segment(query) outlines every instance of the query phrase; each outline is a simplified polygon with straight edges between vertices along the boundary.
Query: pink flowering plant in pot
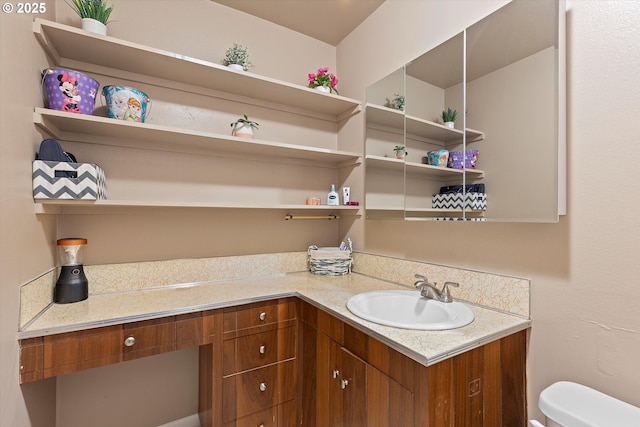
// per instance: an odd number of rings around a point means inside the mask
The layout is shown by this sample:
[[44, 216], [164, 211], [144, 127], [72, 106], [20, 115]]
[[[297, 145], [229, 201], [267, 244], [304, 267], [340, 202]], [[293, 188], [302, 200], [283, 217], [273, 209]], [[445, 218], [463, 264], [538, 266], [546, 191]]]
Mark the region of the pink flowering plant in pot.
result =
[[317, 73], [308, 73], [308, 87], [313, 88], [320, 87], [320, 86], [328, 88], [330, 93], [334, 93], [339, 94], [337, 89], [338, 79], [333, 73], [329, 73], [329, 68], [327, 67], [317, 69]]

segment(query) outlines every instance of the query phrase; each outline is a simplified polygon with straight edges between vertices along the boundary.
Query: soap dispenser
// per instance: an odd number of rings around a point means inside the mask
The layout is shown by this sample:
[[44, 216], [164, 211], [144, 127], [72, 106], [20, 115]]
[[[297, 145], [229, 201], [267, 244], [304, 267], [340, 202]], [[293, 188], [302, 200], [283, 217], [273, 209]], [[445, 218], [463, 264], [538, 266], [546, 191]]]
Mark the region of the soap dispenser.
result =
[[338, 194], [335, 189], [335, 185], [333, 184], [332, 183], [330, 191], [328, 194], [327, 201], [327, 205], [332, 206], [339, 206], [339, 198]]

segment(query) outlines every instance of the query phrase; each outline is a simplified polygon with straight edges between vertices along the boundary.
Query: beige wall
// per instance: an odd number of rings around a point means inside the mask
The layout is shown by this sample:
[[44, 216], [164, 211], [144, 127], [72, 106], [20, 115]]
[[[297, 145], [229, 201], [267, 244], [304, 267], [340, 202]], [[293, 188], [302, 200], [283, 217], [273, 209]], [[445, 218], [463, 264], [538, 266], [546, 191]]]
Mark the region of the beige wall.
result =
[[[636, 314], [640, 291], [636, 283], [638, 274], [640, 192], [633, 171], [640, 160], [639, 89], [633, 82], [640, 64], [637, 47], [640, 41], [640, 2], [568, 1], [568, 96], [569, 214], [557, 224], [504, 224], [406, 223], [395, 221], [345, 221], [322, 229], [318, 224], [299, 224], [287, 229], [278, 214], [246, 212], [175, 212], [161, 213], [135, 212], [130, 215], [74, 216], [60, 220], [34, 215], [30, 194], [30, 161], [41, 136], [36, 134], [30, 119], [33, 105], [40, 105], [37, 78], [46, 62], [31, 32], [29, 16], [0, 14], [1, 33], [0, 218], [0, 317], [1, 338], [0, 351], [0, 426], [55, 426], [56, 387], [59, 425], [71, 426], [92, 408], [74, 405], [74, 392], [101, 393], [110, 399], [92, 401], [94, 405], [117, 408], [119, 393], [117, 386], [99, 387], [102, 371], [19, 387], [16, 338], [19, 286], [48, 270], [54, 263], [51, 246], [56, 237], [76, 231], [90, 238], [87, 264], [296, 250], [311, 242], [334, 245], [342, 236], [351, 235], [358, 250], [532, 278], [532, 329], [529, 357], [529, 399], [531, 415], [540, 416], [535, 403], [542, 388], [559, 379], [576, 380], [638, 405], [640, 375], [635, 356], [640, 350], [640, 319]], [[229, 43], [236, 41], [250, 45], [257, 73], [303, 84], [301, 77], [321, 64], [337, 68], [342, 95], [365, 100], [366, 87], [506, 2], [501, 0], [411, 1], [388, 0], [336, 49], [279, 27], [229, 11], [205, 0], [195, 1], [180, 9], [188, 1], [165, 1], [154, 17], [140, 22], [135, 17], [148, 16], [149, 2], [117, 1], [117, 21], [109, 26], [114, 36], [214, 61]], [[340, 123], [341, 150], [363, 150], [363, 122]], [[193, 357], [187, 353], [159, 360], [140, 374], [143, 383]], [[351, 179], [353, 200], [363, 200], [364, 174], [359, 170], [341, 172], [339, 180]], [[55, 16], [51, 0], [47, 18], [77, 24], [62, 0]], [[110, 371], [116, 384], [133, 370], [127, 366]], [[107, 423], [124, 425], [116, 409], [105, 415]], [[184, 407], [165, 417], [179, 416]], [[189, 384], [175, 391], [188, 393]], [[69, 416], [71, 409], [84, 412]]]
[[[531, 312], [533, 321], [528, 362], [530, 415], [540, 417], [537, 402], [539, 392], [553, 382], [564, 379], [580, 382], [640, 406], [638, 355], [640, 351], [640, 317], [637, 313], [640, 296], [638, 256], [640, 252], [640, 221], [635, 212], [640, 206], [640, 193], [635, 171], [640, 155], [637, 136], [640, 129], [640, 87], [635, 83], [640, 63], [639, 45], [640, 3], [619, 1], [575, 1], [567, 0], [568, 128], [568, 215], [557, 224], [399, 223], [395, 221], [364, 221], [357, 224], [358, 240], [365, 238], [365, 251], [532, 278]], [[400, 67], [403, 62], [422, 53], [504, 3], [499, 1], [388, 1], [364, 24], [338, 46], [338, 56], [343, 82], [350, 82], [348, 96], [361, 96], [366, 86]], [[376, 56], [360, 48], [366, 44], [376, 46]], [[396, 23], [406, 21], [406, 29]]]
[[[18, 386], [18, 357], [17, 334], [19, 306], [19, 285], [32, 280], [50, 269], [54, 264], [50, 243], [55, 237], [55, 218], [37, 218], [33, 213], [33, 203], [31, 193], [31, 162], [41, 138], [35, 131], [32, 121], [33, 106], [42, 103], [39, 88], [39, 76], [45, 62], [44, 54], [38, 47], [31, 29], [32, 15], [0, 13], [0, 257], [0, 425], [49, 427], [54, 416], [54, 404], [55, 380], [47, 381], [22, 387]], [[47, 11], [44, 15], [50, 19], [54, 16], [53, 6], [48, 4]]]
[[[0, 171], [2, 255], [0, 313], [2, 320], [0, 426], [86, 426], [89, 419], [92, 426], [153, 426], [195, 413], [197, 386], [195, 377], [197, 352], [185, 351], [150, 359], [148, 363], [126, 363], [104, 369], [79, 373], [20, 387], [18, 383], [18, 358], [17, 335], [20, 286], [54, 267], [55, 239], [73, 234], [88, 237], [85, 264], [94, 264], [255, 253], [299, 251], [314, 243], [324, 247], [338, 243], [338, 224], [334, 221], [283, 221], [284, 212], [254, 210], [144, 209], [120, 210], [108, 215], [72, 215], [65, 217], [35, 216], [31, 194], [31, 161], [43, 136], [35, 132], [32, 115], [34, 106], [43, 106], [39, 90], [40, 71], [49, 65], [32, 32], [32, 16], [2, 13], [1, 17], [2, 111]], [[255, 73], [304, 85], [308, 73], [326, 65], [336, 72], [336, 48], [308, 37], [205, 0], [162, 0], [162, 8], [150, 1], [113, 1], [115, 9], [109, 31], [112, 36], [218, 63], [228, 46], [235, 41], [249, 46]], [[108, 192], [114, 198], [136, 198], [143, 189], [151, 189], [154, 198], [163, 200], [169, 193], [192, 200], [195, 186], [198, 195], [226, 197], [237, 189], [237, 200], [259, 200], [270, 203], [298, 203], [288, 198], [309, 196], [304, 189], [317, 188], [320, 197], [325, 197], [331, 183], [341, 185], [351, 171], [340, 177], [337, 171], [320, 170], [318, 165], [230, 158], [154, 152], [63, 142], [64, 147], [86, 161], [96, 162], [113, 173]], [[195, 94], [177, 101], [177, 93], [155, 87], [148, 90], [154, 102], [150, 123], [185, 125], [199, 130], [230, 129], [229, 123], [249, 109], [249, 115], [261, 123], [262, 138], [339, 148], [335, 131], [349, 126], [291, 114], [279, 114], [259, 106], [244, 107], [231, 101], [217, 101]], [[78, 27], [79, 21], [64, 0], [48, 1], [46, 18]], [[202, 175], [221, 179], [224, 185], [203, 185]], [[244, 183], [240, 187], [224, 176], [232, 174]], [[115, 83], [101, 76], [97, 76], [102, 85]], [[179, 106], [182, 101], [193, 106], [189, 111]], [[293, 189], [288, 192], [279, 191], [280, 186]]]

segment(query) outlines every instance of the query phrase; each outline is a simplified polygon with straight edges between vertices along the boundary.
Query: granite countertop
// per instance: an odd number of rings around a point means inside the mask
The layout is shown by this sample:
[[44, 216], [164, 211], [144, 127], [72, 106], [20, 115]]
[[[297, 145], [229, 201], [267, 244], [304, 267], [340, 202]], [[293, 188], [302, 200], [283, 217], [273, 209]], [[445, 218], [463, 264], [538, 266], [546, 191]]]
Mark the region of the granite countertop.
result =
[[234, 280], [177, 285], [130, 291], [89, 295], [87, 300], [71, 304], [52, 304], [18, 333], [21, 339], [124, 323], [230, 306], [288, 296], [296, 296], [330, 313], [426, 366], [530, 327], [530, 319], [468, 303], [475, 315], [475, 320], [465, 327], [442, 331], [421, 331], [400, 329], [376, 324], [359, 318], [347, 309], [346, 302], [352, 296], [365, 291], [409, 288], [356, 273], [343, 276], [318, 276], [305, 271], [265, 277], [257, 277]]

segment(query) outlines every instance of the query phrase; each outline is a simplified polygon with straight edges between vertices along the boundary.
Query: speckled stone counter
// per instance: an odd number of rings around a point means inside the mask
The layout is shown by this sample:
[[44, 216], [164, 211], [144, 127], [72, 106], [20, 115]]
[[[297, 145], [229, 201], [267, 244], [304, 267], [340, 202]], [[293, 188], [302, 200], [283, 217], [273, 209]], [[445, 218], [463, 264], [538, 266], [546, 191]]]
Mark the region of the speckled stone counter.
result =
[[19, 331], [19, 339], [156, 318], [242, 304], [286, 296], [296, 296], [336, 316], [417, 361], [427, 366], [510, 334], [526, 329], [530, 326], [530, 320], [524, 316], [516, 315], [472, 303], [468, 303], [475, 315], [475, 320], [467, 326], [457, 329], [442, 331], [415, 331], [383, 326], [357, 318], [347, 309], [346, 302], [352, 296], [365, 291], [388, 289], [410, 289], [404, 286], [358, 273], [336, 277], [315, 275], [308, 272], [298, 272], [257, 277], [203, 282], [93, 294], [87, 300], [71, 304], [50, 304]]

